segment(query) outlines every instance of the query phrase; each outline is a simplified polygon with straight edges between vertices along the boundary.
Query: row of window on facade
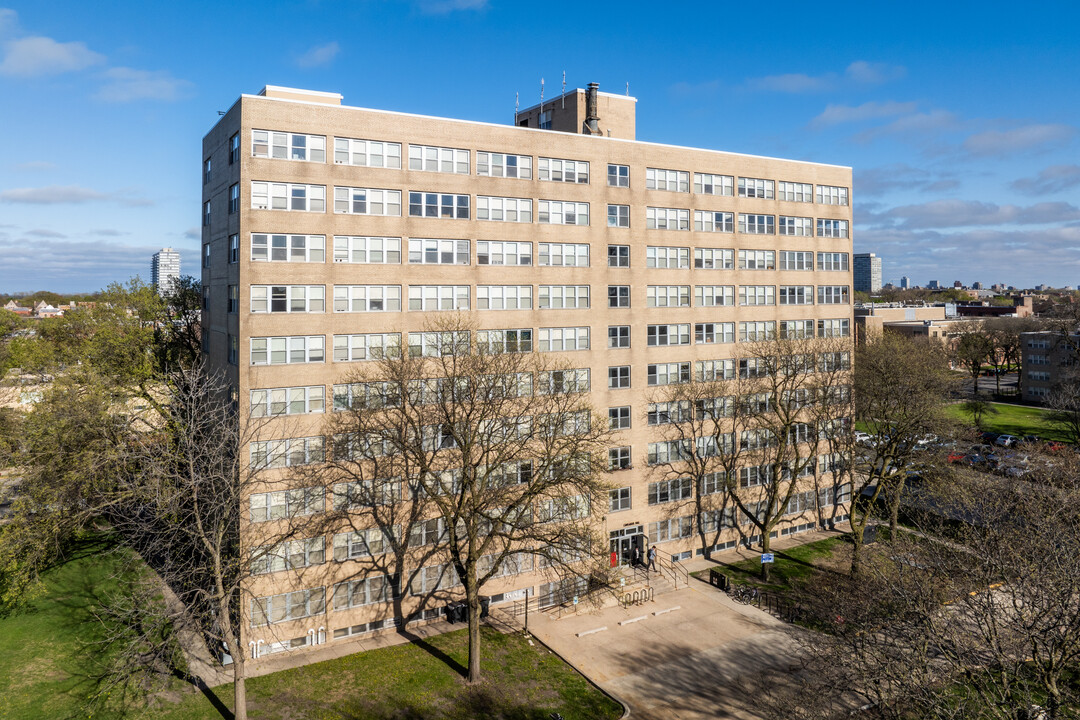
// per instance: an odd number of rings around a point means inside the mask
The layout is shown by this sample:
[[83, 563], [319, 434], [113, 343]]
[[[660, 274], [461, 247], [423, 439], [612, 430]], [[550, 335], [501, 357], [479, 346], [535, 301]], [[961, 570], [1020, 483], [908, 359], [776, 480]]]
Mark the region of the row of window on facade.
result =
[[[744, 285], [734, 286], [648, 285], [646, 289], [645, 306], [651, 308], [691, 308], [693, 302], [699, 307], [801, 305], [823, 305], [845, 305], [850, 303], [850, 288], [846, 285]], [[326, 285], [251, 285], [249, 289], [251, 313], [326, 313]], [[333, 313], [374, 312], [400, 312], [402, 308], [402, 287], [398, 285], [333, 285], [332, 289]], [[459, 311], [472, 309], [473, 285], [409, 285], [407, 289], [407, 310], [412, 311]], [[475, 289], [476, 310], [533, 310], [533, 285], [477, 285]], [[536, 289], [536, 309], [589, 309], [591, 301], [591, 285], [538, 285]], [[608, 285], [607, 290], [607, 308], [631, 308], [631, 285]], [[228, 312], [239, 311], [239, 286], [228, 286]], [[204, 309], [209, 309], [209, 289], [204, 292]]]
[[[364, 264], [402, 264], [404, 246], [407, 250], [407, 264], [471, 265], [473, 257], [473, 241], [465, 239], [410, 238], [368, 236], [332, 236], [333, 263]], [[767, 250], [650, 245], [645, 247], [645, 263], [648, 268], [673, 269], [758, 270], [815, 271], [815, 251]], [[315, 235], [251, 233], [249, 258], [254, 262], [325, 263], [327, 256], [327, 236]], [[532, 266], [534, 261], [532, 241], [496, 241], [476, 240], [475, 245], [475, 261], [477, 265], [513, 266]], [[536, 242], [536, 265], [543, 267], [591, 267], [592, 248], [589, 243]], [[848, 271], [850, 266], [848, 252], [816, 252], [817, 271]], [[607, 266], [624, 268], [631, 266], [631, 245], [607, 244]], [[240, 235], [229, 236], [228, 263], [237, 263], [240, 256]], [[211, 244], [203, 245], [203, 267], [210, 268], [212, 261]]]
[[[848, 187], [819, 185], [804, 183], [738, 176], [738, 197], [782, 200], [792, 202], [815, 202], [834, 205], [848, 205]], [[252, 129], [251, 155], [256, 158], [275, 159], [320, 163], [326, 163], [327, 141], [326, 136]], [[334, 137], [333, 164], [375, 168], [402, 169], [401, 143]], [[471, 151], [467, 149], [408, 144], [408, 170], [470, 175]], [[533, 178], [533, 156], [476, 151], [476, 175], [483, 177], [510, 178], [529, 180]], [[541, 156], [536, 159], [536, 179], [543, 181], [589, 184], [590, 180], [590, 162]], [[689, 193], [691, 188], [689, 171], [649, 167], [645, 171], [645, 189]], [[693, 192], [699, 194], [733, 197], [736, 187], [735, 176], [693, 172]], [[607, 186], [630, 188], [630, 165], [608, 163], [607, 168]], [[229, 165], [239, 161], [240, 138], [237, 133], [230, 139]], [[204, 160], [204, 185], [213, 179], [212, 158]]]
[[[318, 185], [253, 181], [251, 185], [251, 209], [272, 210], [324, 213], [326, 209], [326, 186]], [[649, 229], [690, 231], [692, 211], [694, 231], [731, 233], [736, 231], [736, 214], [732, 212], [649, 206], [645, 208], [645, 227]], [[346, 187], [334, 187], [334, 214], [400, 217], [402, 211], [401, 190]], [[471, 219], [472, 195], [462, 194], [408, 191], [408, 217], [421, 218]], [[814, 219], [810, 217], [788, 216], [767, 214], [738, 213], [737, 231], [741, 233], [813, 237]], [[522, 223], [533, 223], [533, 198], [477, 196], [476, 201], [476, 220]], [[589, 226], [590, 222], [590, 203], [539, 199], [537, 203], [537, 222], [544, 224]], [[817, 237], [848, 238], [848, 220], [819, 218], [816, 222]], [[607, 204], [607, 227], [631, 228], [631, 205]], [[234, 184], [229, 189], [228, 214], [237, 213], [240, 207], [240, 185]], [[203, 209], [203, 224], [208, 227], [211, 223], [212, 200], [206, 200]]]
[[[477, 331], [476, 337], [477, 350], [488, 354], [508, 352], [559, 352], [584, 351], [592, 348], [592, 326], [521, 328]], [[326, 362], [326, 336], [322, 335], [250, 337], [250, 365], [277, 365]], [[673, 323], [646, 325], [646, 345], [650, 347], [701, 344], [734, 343], [736, 338], [736, 323]], [[402, 333], [362, 333], [332, 336], [334, 362], [366, 361], [401, 356]], [[469, 330], [439, 332], [411, 332], [406, 334], [406, 349], [411, 357], [440, 357], [445, 355], [467, 353], [472, 349]], [[850, 320], [846, 318], [778, 321], [777, 336], [783, 339], [850, 337]], [[623, 349], [631, 347], [632, 325], [607, 326], [607, 349]], [[758, 329], [755, 325], [743, 327], [745, 337], [752, 333], [756, 338]]]

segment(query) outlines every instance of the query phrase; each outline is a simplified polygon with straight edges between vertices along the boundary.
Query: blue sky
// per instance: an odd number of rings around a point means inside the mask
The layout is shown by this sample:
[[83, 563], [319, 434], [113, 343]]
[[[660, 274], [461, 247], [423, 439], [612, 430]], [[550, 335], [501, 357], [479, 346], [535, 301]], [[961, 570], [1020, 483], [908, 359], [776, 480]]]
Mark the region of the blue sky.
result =
[[268, 84], [341, 92], [346, 104], [492, 122], [511, 122], [516, 91], [524, 108], [538, 101], [540, 78], [546, 78], [547, 98], [557, 94], [564, 70], [571, 89], [596, 80], [606, 92], [629, 92], [638, 98], [637, 139], [848, 165], [854, 167], [855, 250], [883, 255], [885, 281], [1002, 282], [1019, 286], [1080, 284], [1079, 39], [1080, 3], [1042, 2], [1024, 7], [1002, 2], [657, 3], [494, 0], [354, 0], [350, 2], [60, 2], [0, 5], [0, 124], [5, 142], [0, 158], [0, 291], [89, 291], [136, 274], [148, 277], [151, 252], [166, 245], [182, 251], [184, 272], [198, 273], [201, 137], [241, 93], [255, 93]]

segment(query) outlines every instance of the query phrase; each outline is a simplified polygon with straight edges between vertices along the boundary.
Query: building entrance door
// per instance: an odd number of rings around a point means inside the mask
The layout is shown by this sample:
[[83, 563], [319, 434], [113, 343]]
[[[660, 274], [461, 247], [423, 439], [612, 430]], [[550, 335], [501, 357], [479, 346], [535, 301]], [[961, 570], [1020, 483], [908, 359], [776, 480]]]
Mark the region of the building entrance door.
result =
[[622, 528], [609, 533], [610, 541], [610, 551], [616, 555], [616, 561], [619, 566], [630, 565], [635, 545], [639, 550], [639, 557], [644, 559], [645, 545], [645, 538], [643, 532], [643, 526], [637, 525]]

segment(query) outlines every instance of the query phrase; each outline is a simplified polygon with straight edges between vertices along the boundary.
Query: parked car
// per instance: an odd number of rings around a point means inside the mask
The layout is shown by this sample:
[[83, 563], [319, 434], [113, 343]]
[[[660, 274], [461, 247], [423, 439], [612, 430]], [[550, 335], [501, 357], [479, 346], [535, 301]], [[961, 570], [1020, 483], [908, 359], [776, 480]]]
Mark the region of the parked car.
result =
[[981, 432], [981, 438], [984, 443], [991, 444], [995, 442], [1000, 435], [996, 433], [990, 432]]
[[994, 442], [997, 445], [1004, 447], [1011, 447], [1020, 441], [1018, 437], [1006, 434], [1004, 434], [997, 437]]
[[855, 431], [855, 442], [859, 444], [868, 445], [873, 445], [873, 440], [872, 436], [867, 433], [860, 431]]

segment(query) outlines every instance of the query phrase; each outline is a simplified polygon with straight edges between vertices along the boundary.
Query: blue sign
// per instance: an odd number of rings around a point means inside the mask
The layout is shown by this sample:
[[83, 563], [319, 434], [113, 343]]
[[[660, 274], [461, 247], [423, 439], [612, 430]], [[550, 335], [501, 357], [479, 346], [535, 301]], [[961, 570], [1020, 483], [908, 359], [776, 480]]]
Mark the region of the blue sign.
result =
[[771, 563], [775, 562], [774, 561], [774, 553], [763, 553], [761, 556], [761, 564]]

